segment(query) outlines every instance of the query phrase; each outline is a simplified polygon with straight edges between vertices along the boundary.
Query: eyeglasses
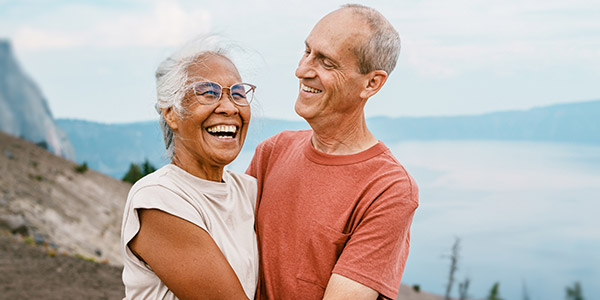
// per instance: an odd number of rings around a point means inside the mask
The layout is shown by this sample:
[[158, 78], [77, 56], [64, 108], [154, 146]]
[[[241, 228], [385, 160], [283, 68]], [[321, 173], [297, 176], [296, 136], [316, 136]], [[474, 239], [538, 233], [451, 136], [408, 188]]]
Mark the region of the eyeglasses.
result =
[[237, 83], [229, 87], [222, 87], [219, 83], [208, 81], [198, 81], [190, 84], [199, 103], [206, 105], [216, 104], [221, 98], [223, 94], [223, 90], [226, 90], [229, 97], [234, 103], [240, 106], [247, 106], [252, 102], [256, 86], [246, 83]]

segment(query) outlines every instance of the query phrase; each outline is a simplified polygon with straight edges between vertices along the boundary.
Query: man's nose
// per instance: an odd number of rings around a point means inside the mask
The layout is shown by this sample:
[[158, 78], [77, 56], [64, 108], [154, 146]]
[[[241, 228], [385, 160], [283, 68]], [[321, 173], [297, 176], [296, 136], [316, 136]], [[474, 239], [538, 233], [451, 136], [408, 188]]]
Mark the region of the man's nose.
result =
[[309, 56], [303, 56], [301, 59], [295, 72], [296, 77], [299, 78], [311, 78], [316, 76], [316, 73], [314, 69], [314, 63], [313, 59]]

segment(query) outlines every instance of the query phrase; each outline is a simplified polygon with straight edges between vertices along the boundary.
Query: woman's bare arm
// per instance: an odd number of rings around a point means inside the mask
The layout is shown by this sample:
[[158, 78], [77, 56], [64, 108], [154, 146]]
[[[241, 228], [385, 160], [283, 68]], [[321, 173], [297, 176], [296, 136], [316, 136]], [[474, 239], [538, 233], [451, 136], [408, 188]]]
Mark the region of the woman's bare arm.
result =
[[247, 299], [239, 280], [228, 262], [214, 241], [206, 231], [192, 223], [162, 211], [154, 209], [141, 209], [138, 211], [140, 218], [140, 229], [138, 233], [129, 244], [130, 250], [148, 264], [166, 286], [180, 299]]

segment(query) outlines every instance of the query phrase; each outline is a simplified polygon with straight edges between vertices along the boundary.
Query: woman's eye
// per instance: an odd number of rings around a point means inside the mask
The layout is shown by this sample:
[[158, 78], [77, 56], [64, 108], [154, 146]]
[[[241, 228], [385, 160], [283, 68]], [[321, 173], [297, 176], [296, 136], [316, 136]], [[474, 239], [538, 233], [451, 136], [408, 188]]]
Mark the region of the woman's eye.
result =
[[200, 96], [211, 97], [216, 97], [218, 96], [218, 92], [210, 90], [206, 91], [205, 91], [199, 94]]

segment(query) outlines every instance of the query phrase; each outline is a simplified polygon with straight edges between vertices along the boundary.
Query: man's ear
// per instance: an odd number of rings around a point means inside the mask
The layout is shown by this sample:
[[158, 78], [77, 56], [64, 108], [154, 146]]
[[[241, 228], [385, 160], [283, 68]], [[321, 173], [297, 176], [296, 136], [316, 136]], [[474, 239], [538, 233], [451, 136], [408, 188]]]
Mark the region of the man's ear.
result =
[[365, 87], [361, 93], [361, 99], [367, 100], [372, 96], [376, 94], [383, 86], [387, 80], [388, 76], [387, 72], [383, 70], [376, 70], [367, 74], [368, 81]]
[[178, 121], [179, 117], [177, 113], [173, 108], [174, 107], [170, 107], [166, 108], [161, 108], [162, 113], [165, 120], [169, 126], [174, 132], [178, 129], [178, 124], [177, 119]]

